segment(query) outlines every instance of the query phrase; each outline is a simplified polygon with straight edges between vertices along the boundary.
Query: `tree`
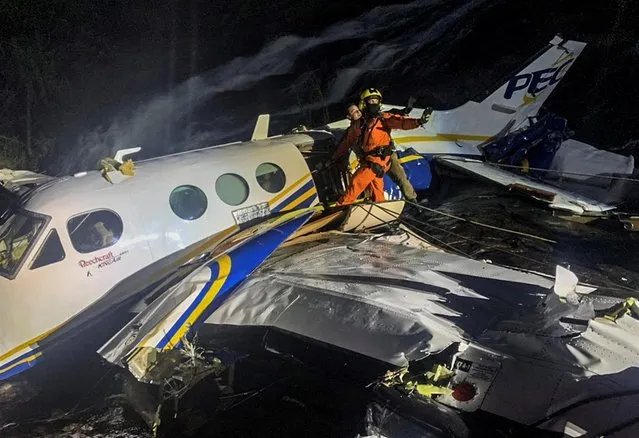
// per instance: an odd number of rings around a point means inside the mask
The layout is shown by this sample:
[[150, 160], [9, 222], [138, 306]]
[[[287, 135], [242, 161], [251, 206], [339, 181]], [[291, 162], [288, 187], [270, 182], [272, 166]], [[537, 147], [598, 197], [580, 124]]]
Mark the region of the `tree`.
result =
[[40, 121], [37, 116], [54, 107], [55, 98], [66, 88], [66, 82], [55, 69], [55, 51], [47, 47], [37, 38], [27, 41], [14, 38], [0, 45], [0, 59], [5, 68], [5, 90], [1, 91], [0, 116], [0, 133], [5, 134], [0, 140], [0, 150], [5, 156], [6, 160], [17, 166], [39, 168], [40, 161], [47, 151], [35, 148], [51, 144], [51, 141], [41, 139], [43, 133], [39, 131]]

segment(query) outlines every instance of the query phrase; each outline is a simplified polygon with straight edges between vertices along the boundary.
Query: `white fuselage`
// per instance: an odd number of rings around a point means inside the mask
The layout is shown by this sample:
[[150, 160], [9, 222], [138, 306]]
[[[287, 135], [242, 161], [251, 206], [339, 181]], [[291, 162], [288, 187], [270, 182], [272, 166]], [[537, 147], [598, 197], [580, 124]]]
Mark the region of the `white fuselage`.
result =
[[[205, 247], [239, 229], [242, 221], [276, 212], [315, 205], [319, 202], [310, 171], [296, 144], [314, 142], [308, 135], [298, 134], [186, 152], [136, 163], [134, 176], [112, 175], [112, 185], [97, 170], [63, 178], [37, 190], [23, 206], [23, 214], [37, 218], [40, 228], [27, 239], [30, 243], [24, 252], [10, 256], [21, 261], [11, 274], [0, 277], [0, 379], [6, 378], [39, 358], [41, 352], [37, 344], [71, 322], [86, 319], [87, 307], [99, 312], [132, 296], [173, 269], [201, 253]], [[193, 219], [183, 219], [174, 212], [174, 207], [187, 212], [182, 215], [200, 216]], [[206, 199], [203, 206], [201, 196], [196, 194], [198, 188]], [[173, 191], [180, 186], [193, 186], [197, 189], [189, 188]], [[46, 241], [54, 238], [54, 229], [60, 242]]]

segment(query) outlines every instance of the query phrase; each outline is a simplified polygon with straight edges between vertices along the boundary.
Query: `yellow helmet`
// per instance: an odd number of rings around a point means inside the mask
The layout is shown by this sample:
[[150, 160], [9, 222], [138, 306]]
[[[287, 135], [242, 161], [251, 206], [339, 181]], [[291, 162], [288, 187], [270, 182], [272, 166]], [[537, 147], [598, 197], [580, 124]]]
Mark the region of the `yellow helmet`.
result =
[[361, 110], [363, 110], [365, 106], [365, 101], [367, 98], [374, 97], [378, 97], [381, 103], [382, 99], [382, 95], [380, 91], [378, 89], [372, 88], [366, 88], [360, 95], [360, 101], [359, 105]]

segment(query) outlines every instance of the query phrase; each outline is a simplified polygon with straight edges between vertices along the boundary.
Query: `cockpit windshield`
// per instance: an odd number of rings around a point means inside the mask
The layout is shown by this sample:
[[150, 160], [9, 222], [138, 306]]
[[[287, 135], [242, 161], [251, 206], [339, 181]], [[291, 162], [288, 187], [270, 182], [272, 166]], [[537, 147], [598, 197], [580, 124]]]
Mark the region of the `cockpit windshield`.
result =
[[8, 218], [0, 227], [0, 275], [9, 278], [14, 277], [22, 262], [38, 236], [44, 224], [45, 220], [35, 216], [18, 211]]

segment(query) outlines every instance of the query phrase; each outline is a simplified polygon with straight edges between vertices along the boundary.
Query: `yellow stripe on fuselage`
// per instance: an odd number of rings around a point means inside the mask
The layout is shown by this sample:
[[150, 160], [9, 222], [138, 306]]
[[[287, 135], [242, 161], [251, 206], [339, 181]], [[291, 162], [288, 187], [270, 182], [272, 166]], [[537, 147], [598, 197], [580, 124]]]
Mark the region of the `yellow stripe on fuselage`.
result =
[[64, 325], [63, 323], [41, 334], [36, 337], [17, 346], [13, 348], [4, 354], [0, 355], [0, 361], [1, 361], [28, 347], [33, 344], [37, 343], [49, 335], [56, 330]]
[[[170, 271], [176, 269], [176, 262], [178, 267], [180, 266], [197, 255], [203, 253], [209, 247], [218, 243], [237, 230], [239, 230], [239, 226], [234, 225], [213, 236], [183, 256], [170, 266], [157, 273], [149, 282], [151, 283], [165, 274]], [[48, 330], [34, 338], [15, 347], [0, 356], [0, 361], [4, 360], [18, 352], [30, 346], [39, 342], [66, 324], [70, 321], [70, 319], [53, 328]]]
[[403, 157], [399, 160], [401, 164], [405, 163], [417, 160], [424, 158], [423, 157], [419, 155], [411, 155]]
[[303, 202], [316, 193], [316, 188], [312, 187], [288, 205], [282, 209], [283, 211], [288, 210], [290, 210], [294, 208], [298, 205]]
[[213, 301], [225, 283], [231, 270], [232, 261], [230, 256], [225, 254], [218, 259], [219, 269], [217, 278], [206, 293], [202, 300], [188, 317], [186, 320], [169, 341], [163, 350], [169, 350], [179, 343], [190, 328], [204, 311]]
[[311, 174], [307, 173], [283, 191], [274, 197], [269, 201], [269, 206], [272, 206], [285, 196], [291, 192], [307, 179], [309, 178]]
[[43, 354], [40, 352], [38, 352], [13, 364], [12, 365], [2, 369], [0, 369], [0, 374], [2, 374], [9, 371], [14, 368], [22, 364], [33, 361], [34, 360], [41, 356]]

